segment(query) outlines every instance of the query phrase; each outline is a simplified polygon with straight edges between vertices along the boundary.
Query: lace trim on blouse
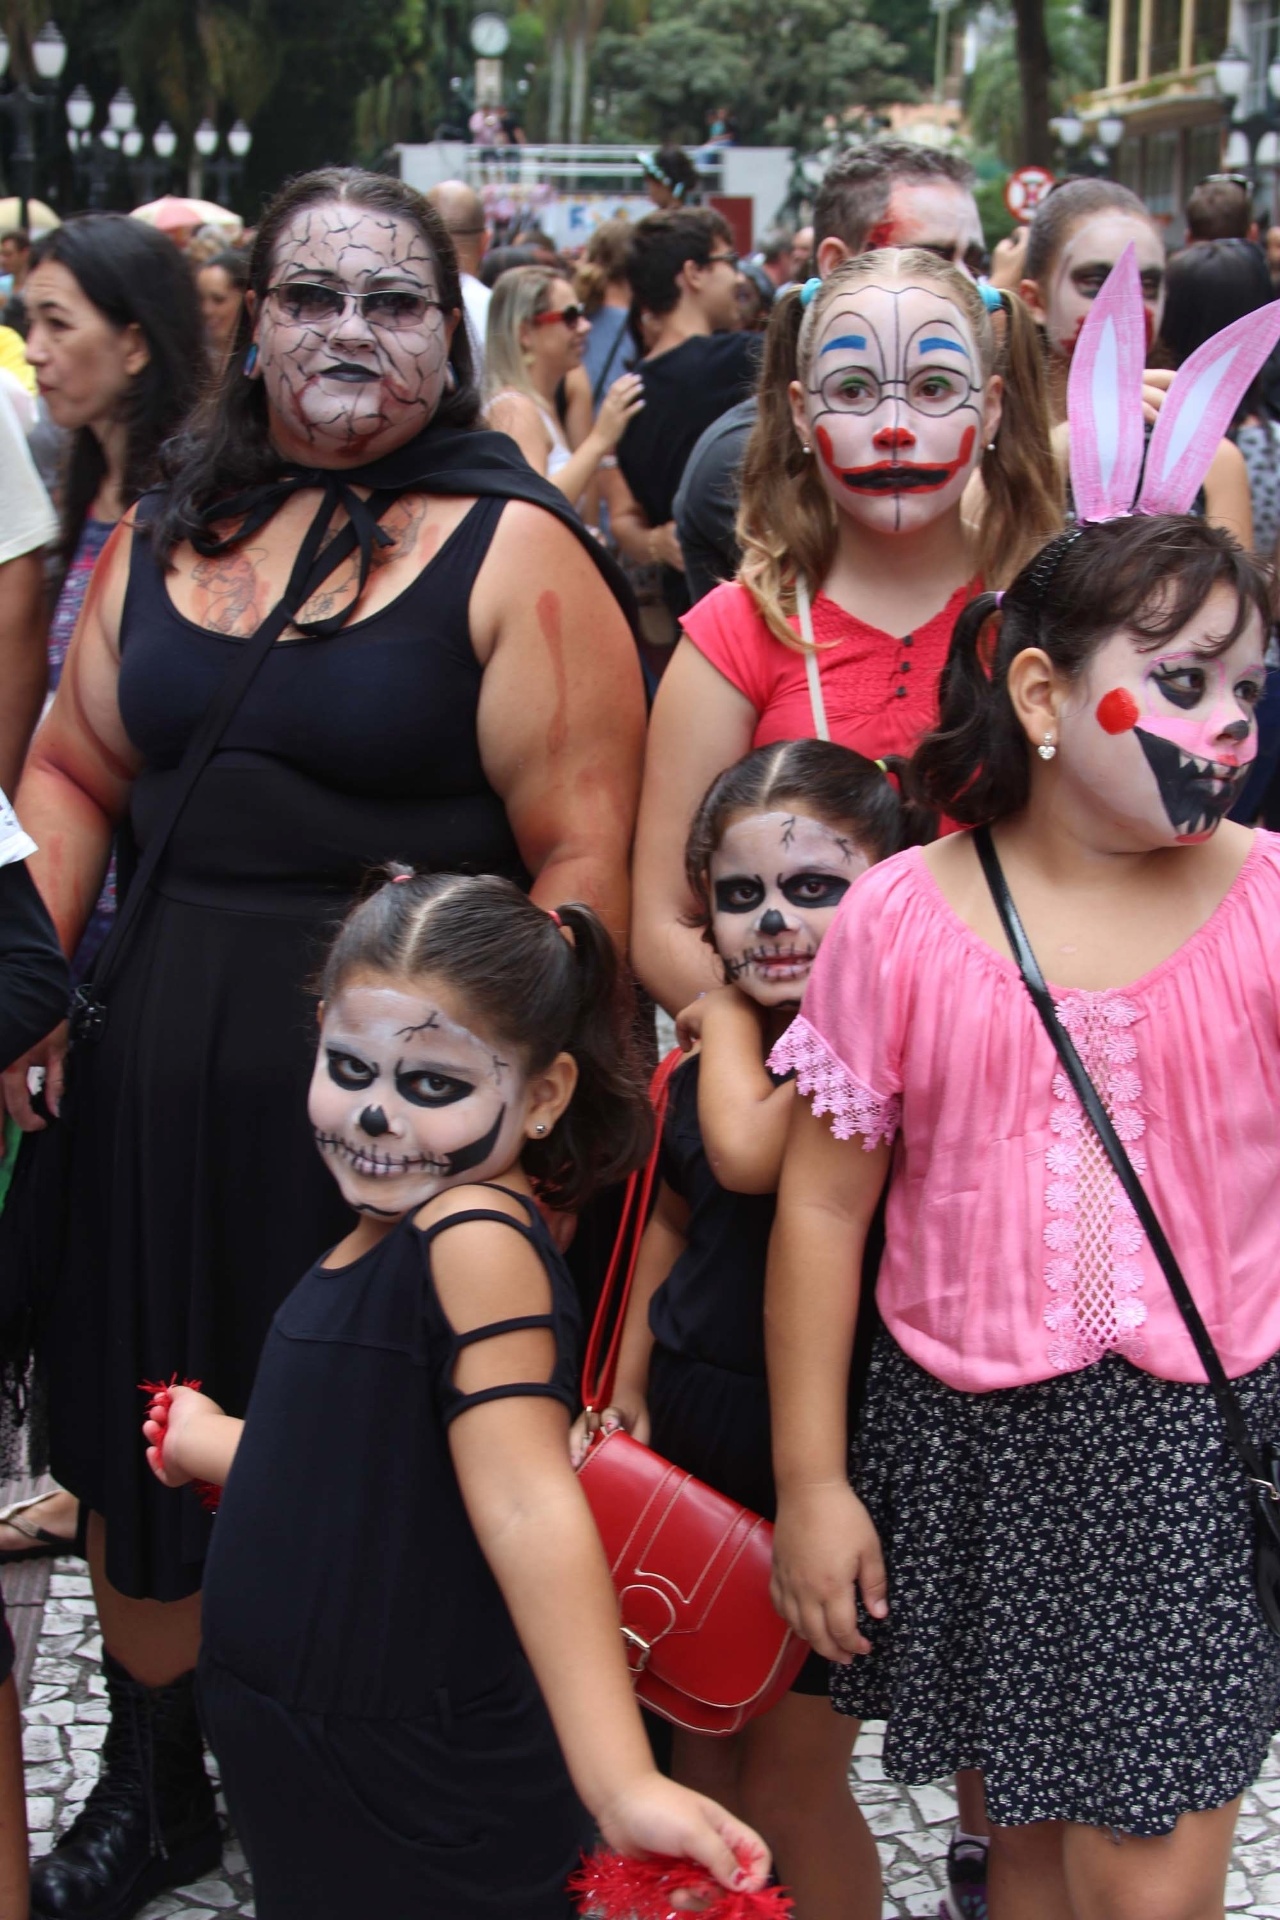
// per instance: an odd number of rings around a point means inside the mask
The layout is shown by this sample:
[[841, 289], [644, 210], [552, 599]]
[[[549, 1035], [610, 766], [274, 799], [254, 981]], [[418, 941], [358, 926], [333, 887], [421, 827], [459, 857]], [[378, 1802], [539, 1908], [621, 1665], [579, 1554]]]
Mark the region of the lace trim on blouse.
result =
[[851, 1074], [812, 1025], [799, 1015], [778, 1041], [770, 1054], [769, 1065], [773, 1073], [795, 1072], [798, 1092], [810, 1098], [814, 1115], [831, 1114], [831, 1131], [838, 1140], [861, 1136], [864, 1149], [871, 1152], [882, 1140], [889, 1143], [900, 1128], [901, 1096], [880, 1097]]
[[[1056, 1106], [1050, 1123], [1055, 1138], [1046, 1153], [1044, 1240], [1049, 1253], [1044, 1272], [1049, 1298], [1043, 1315], [1050, 1335], [1046, 1353], [1055, 1371], [1077, 1370], [1098, 1360], [1106, 1351], [1116, 1351], [1137, 1362], [1146, 1348], [1140, 1331], [1147, 1318], [1147, 1306], [1139, 1297], [1145, 1280], [1139, 1254], [1147, 1238], [1065, 1074], [1059, 1069], [1052, 1080]], [[1074, 991], [1056, 1002], [1057, 1017], [1068, 1031], [1138, 1174], [1146, 1173], [1146, 1156], [1140, 1145], [1146, 1123], [1136, 1104], [1142, 1096], [1137, 1043], [1130, 1029], [1140, 1016], [1138, 1008], [1120, 995]]]

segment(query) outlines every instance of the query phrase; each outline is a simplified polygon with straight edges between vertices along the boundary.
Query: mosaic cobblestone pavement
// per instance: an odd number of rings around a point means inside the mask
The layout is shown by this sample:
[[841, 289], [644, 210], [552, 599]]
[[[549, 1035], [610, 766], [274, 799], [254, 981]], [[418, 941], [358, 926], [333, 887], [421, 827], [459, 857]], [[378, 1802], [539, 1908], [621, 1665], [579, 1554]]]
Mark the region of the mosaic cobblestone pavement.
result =
[[[32, 1853], [44, 1853], [71, 1820], [96, 1779], [107, 1716], [93, 1603], [82, 1561], [54, 1562], [26, 1692], [24, 1711], [26, 1775]], [[943, 1878], [942, 1869], [955, 1806], [945, 1783], [905, 1790], [885, 1781], [880, 1762], [881, 1730], [870, 1723], [862, 1735], [854, 1765], [854, 1784], [880, 1848], [885, 1873], [885, 1915], [900, 1920], [935, 1920]], [[1230, 1915], [1280, 1918], [1280, 1741], [1262, 1777], [1246, 1801], [1226, 1896]], [[224, 1851], [223, 1872], [151, 1902], [141, 1920], [221, 1920], [232, 1915], [253, 1916], [254, 1909], [244, 1859], [231, 1836]]]

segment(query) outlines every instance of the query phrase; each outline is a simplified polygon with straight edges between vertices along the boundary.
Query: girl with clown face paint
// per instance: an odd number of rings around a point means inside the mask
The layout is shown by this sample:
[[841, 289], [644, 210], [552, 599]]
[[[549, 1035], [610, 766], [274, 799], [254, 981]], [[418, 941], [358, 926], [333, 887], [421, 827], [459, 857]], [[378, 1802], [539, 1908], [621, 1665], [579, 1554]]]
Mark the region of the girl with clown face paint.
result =
[[618, 1851], [688, 1856], [740, 1891], [763, 1885], [770, 1855], [752, 1830], [717, 1805], [657, 1775], [630, 1687], [606, 1560], [565, 1446], [576, 1383], [578, 1312], [572, 1283], [534, 1197], [571, 1208], [644, 1157], [650, 1112], [625, 1046], [630, 1024], [611, 944], [601, 920], [581, 905], [548, 913], [497, 877], [415, 879], [404, 870], [357, 908], [340, 931], [323, 974], [319, 1043], [309, 1105], [317, 1146], [359, 1222], [284, 1301], [265, 1346], [247, 1421], [187, 1386], [157, 1393], [144, 1428], [154, 1473], [169, 1487], [197, 1477], [225, 1485], [204, 1594], [201, 1711], [250, 1865], [262, 1920], [347, 1920], [357, 1912], [568, 1920], [576, 1906], [564, 1887], [596, 1825]]
[[1052, 455], [1043, 367], [1034, 325], [1016, 297], [1000, 295], [994, 315], [969, 277], [922, 250], [885, 249], [856, 257], [777, 304], [768, 331], [757, 418], [743, 472], [740, 573], [694, 606], [654, 704], [637, 841], [634, 957], [643, 982], [673, 1014], [712, 979], [706, 955], [686, 922], [692, 904], [680, 861], [689, 821], [708, 780], [750, 748], [815, 733], [873, 758], [910, 753], [936, 719], [938, 685], [957, 616], [982, 584], [999, 586], [1062, 524], [1063, 491]]
[[[703, 933], [725, 981], [683, 1013], [679, 1030], [700, 1050], [674, 1074], [662, 1149], [660, 1193], [642, 1247], [623, 1337], [613, 1405], [580, 1418], [574, 1430], [575, 1458], [583, 1458], [595, 1425], [622, 1426], [670, 1460], [766, 1518], [774, 1514], [763, 1320], [765, 1263], [781, 1154], [795, 1087], [766, 1070], [767, 1051], [789, 1023], [841, 902], [862, 873], [933, 825], [903, 799], [883, 768], [829, 742], [795, 741], [758, 749], [716, 779], [698, 811], [685, 856]], [[733, 1801], [757, 1820], [804, 1920], [880, 1920], [881, 1884], [875, 1844], [846, 1786], [855, 1728], [830, 1712], [828, 1662], [815, 1655], [782, 1701], [732, 1738], [708, 1738], [677, 1729], [673, 1752], [675, 1777]]]
[[[1248, 1488], [1161, 1270], [1013, 964], [970, 833], [956, 834], [871, 872], [850, 889], [772, 1068], [796, 1068], [801, 1093], [786, 1146], [768, 1286], [768, 1353], [779, 1500], [775, 1590], [786, 1617], [834, 1662], [833, 1702], [853, 1718], [886, 1716], [885, 1771], [909, 1781], [980, 1763], [992, 1829], [988, 1891], [992, 1920], [1146, 1912], [1180, 1920], [1220, 1913], [1235, 1817], [1280, 1716], [1280, 1655], [1253, 1590]], [[1280, 842], [1224, 819], [1254, 754], [1272, 584], [1226, 535], [1194, 517], [1155, 511], [1094, 520], [1056, 539], [1003, 595], [980, 595], [958, 622], [937, 731], [920, 748], [915, 772], [932, 801], [962, 823], [986, 827], [1056, 1006], [1160, 1219], [1258, 1441], [1280, 1433], [1280, 1310], [1272, 1203], [1280, 1165]], [[852, 1339], [865, 1234], [887, 1182], [877, 1341], [846, 1483], [841, 1379]], [[1072, 470], [1078, 499], [1133, 498], [1119, 436], [1073, 430], [1107, 456], [1093, 474]], [[1153, 438], [1144, 487], [1164, 470]]]

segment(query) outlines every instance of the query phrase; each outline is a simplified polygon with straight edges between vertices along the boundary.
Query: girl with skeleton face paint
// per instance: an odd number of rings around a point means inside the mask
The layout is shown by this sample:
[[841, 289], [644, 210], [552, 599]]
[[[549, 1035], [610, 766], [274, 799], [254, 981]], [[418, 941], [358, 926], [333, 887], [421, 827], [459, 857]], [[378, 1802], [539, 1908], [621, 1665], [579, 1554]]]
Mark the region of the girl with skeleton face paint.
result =
[[[154, 1472], [170, 1486], [195, 1476], [225, 1485], [204, 1608], [204, 1720], [225, 1777], [264, 1920], [306, 1910], [310, 1920], [346, 1920], [354, 1912], [568, 1920], [566, 1882], [597, 1819], [608, 1843], [624, 1852], [686, 1855], [743, 1891], [764, 1883], [770, 1856], [750, 1827], [656, 1773], [632, 1694], [604, 1552], [568, 1458], [569, 1409], [576, 1403], [577, 1305], [572, 1282], [533, 1195], [572, 1204], [643, 1157], [650, 1113], [627, 1054], [629, 1023], [608, 932], [584, 906], [547, 913], [500, 879], [415, 878], [402, 872], [349, 915], [329, 956], [310, 1112], [319, 1149], [360, 1221], [291, 1293], [267, 1339], [247, 1422], [185, 1386], [155, 1396], [144, 1429]], [[280, 1816], [280, 1770], [287, 1767], [306, 1819]], [[373, 1580], [361, 1542], [378, 1537], [394, 1578]], [[315, 1710], [331, 1716], [322, 1760], [306, 1731]], [[466, 1724], [466, 1739], [441, 1738], [441, 1717]], [[316, 1856], [317, 1820], [338, 1842]]]
[[[1138, 1913], [1158, 1880], [1162, 1920], [1221, 1912], [1234, 1820], [1280, 1714], [1280, 1656], [1252, 1579], [1251, 1492], [1160, 1262], [1045, 1026], [1065, 1028], [1164, 1231], [1258, 1442], [1280, 1433], [1280, 1302], [1275, 1283], [1274, 1193], [1280, 1174], [1280, 841], [1223, 819], [1253, 754], [1273, 584], [1229, 536], [1187, 512], [1224, 425], [1280, 335], [1280, 302], [1248, 315], [1200, 347], [1179, 372], [1148, 444], [1140, 407], [1145, 335], [1139, 260], [1130, 249], [1094, 303], [1073, 356], [1069, 390], [1072, 486], [1082, 523], [1050, 543], [1004, 592], [978, 595], [957, 623], [937, 727], [917, 752], [915, 775], [937, 807], [988, 834], [1052, 1001], [1043, 1022], [1013, 959], [973, 835], [954, 834], [865, 876], [821, 947], [799, 1016], [770, 1057], [813, 1101], [789, 1130], [768, 1281], [769, 1384], [779, 1491], [774, 1593], [786, 1619], [836, 1663], [832, 1700], [851, 1719], [885, 1716], [888, 1777], [926, 1778], [980, 1752], [1003, 1912]], [[876, 1300], [882, 1322], [851, 1458], [840, 1408], [867, 1236], [887, 1186]]]
[[[792, 1083], [769, 1076], [767, 1050], [790, 1020], [832, 921], [856, 910], [858, 882], [874, 864], [920, 832], [921, 823], [882, 767], [827, 742], [795, 741], [758, 750], [716, 779], [698, 811], [685, 854], [705, 939], [712, 945], [726, 981], [683, 1012], [678, 1028], [700, 1051], [673, 1076], [658, 1201], [643, 1244], [623, 1339], [614, 1403], [600, 1415], [581, 1415], [572, 1439], [581, 1458], [595, 1424], [624, 1426], [668, 1458], [757, 1512], [771, 1517], [774, 1505], [763, 1345], [765, 1263], [783, 1140], [795, 1099]], [[717, 1739], [714, 1763], [704, 1738], [677, 1730], [673, 1764], [677, 1779], [705, 1779], [709, 1763], [748, 1769], [778, 1813], [777, 1866], [803, 1913], [817, 1920], [880, 1920], [881, 1885], [874, 1843], [845, 1789], [852, 1733], [829, 1712], [827, 1662], [810, 1660], [787, 1699], [729, 1743]]]

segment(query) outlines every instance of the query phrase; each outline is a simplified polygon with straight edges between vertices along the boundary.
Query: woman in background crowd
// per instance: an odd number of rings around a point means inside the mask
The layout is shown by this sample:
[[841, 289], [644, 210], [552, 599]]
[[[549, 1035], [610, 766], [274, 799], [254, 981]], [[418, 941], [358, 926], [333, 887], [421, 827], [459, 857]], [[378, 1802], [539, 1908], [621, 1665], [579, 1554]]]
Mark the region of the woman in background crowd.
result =
[[581, 368], [589, 324], [568, 280], [551, 270], [527, 265], [500, 276], [489, 310], [486, 339], [487, 423], [514, 438], [532, 467], [549, 479], [575, 505], [607, 456], [611, 456], [632, 416], [644, 405], [640, 379], [635, 373], [623, 373], [613, 382], [595, 420], [576, 449], [571, 448], [556, 411], [558, 391], [571, 373]]

